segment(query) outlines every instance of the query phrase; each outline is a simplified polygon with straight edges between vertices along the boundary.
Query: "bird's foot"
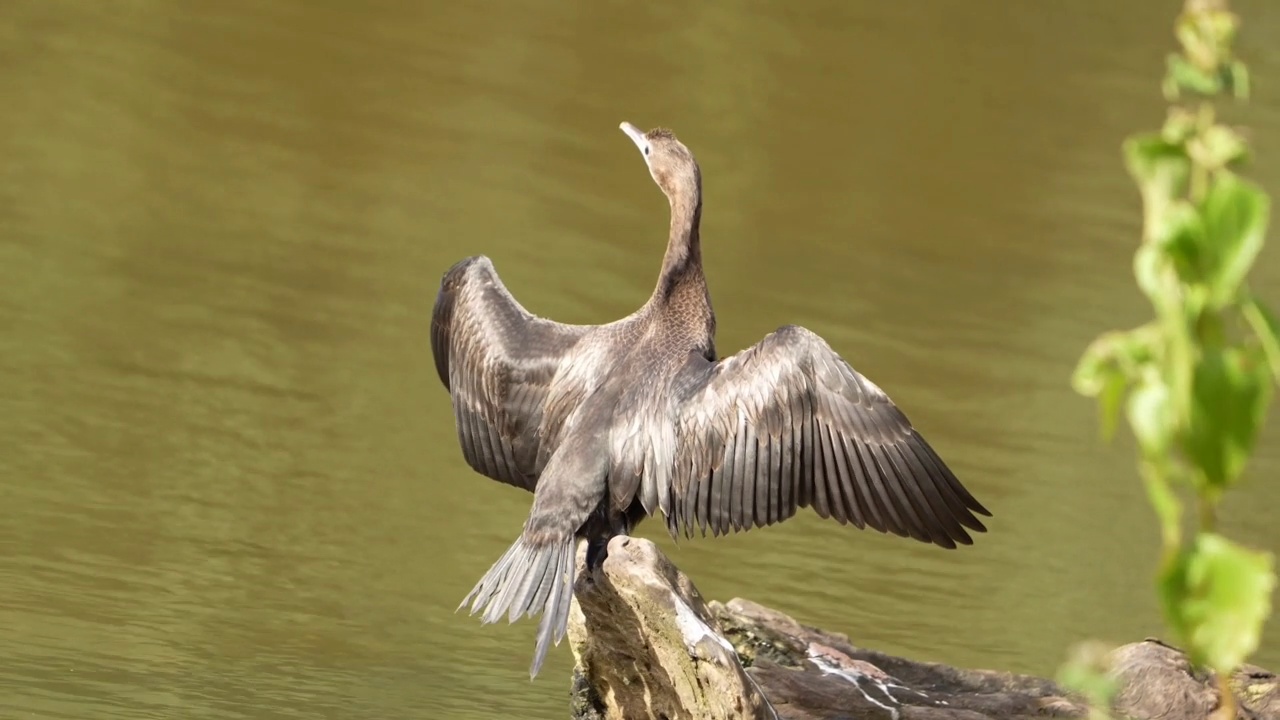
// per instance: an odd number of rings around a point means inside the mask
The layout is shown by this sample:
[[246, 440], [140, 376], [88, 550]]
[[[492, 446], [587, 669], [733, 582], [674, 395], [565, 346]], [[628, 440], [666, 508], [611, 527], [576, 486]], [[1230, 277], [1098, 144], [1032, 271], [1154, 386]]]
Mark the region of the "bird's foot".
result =
[[587, 551], [585, 561], [585, 565], [587, 573], [593, 573], [602, 567], [604, 561], [607, 557], [608, 551], [608, 543], [611, 538], [595, 538], [588, 541]]

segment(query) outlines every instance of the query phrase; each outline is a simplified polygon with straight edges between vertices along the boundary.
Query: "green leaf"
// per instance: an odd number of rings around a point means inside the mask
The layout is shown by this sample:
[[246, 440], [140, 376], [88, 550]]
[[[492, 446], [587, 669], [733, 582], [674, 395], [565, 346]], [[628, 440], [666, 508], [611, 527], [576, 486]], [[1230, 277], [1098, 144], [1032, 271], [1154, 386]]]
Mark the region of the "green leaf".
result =
[[1182, 289], [1178, 281], [1177, 259], [1168, 246], [1151, 243], [1143, 243], [1135, 253], [1133, 268], [1135, 279], [1139, 287], [1152, 303], [1161, 322], [1183, 322], [1184, 313], [1181, 304]]
[[1198, 282], [1203, 275], [1202, 266], [1205, 229], [1199, 213], [1193, 204], [1183, 199], [1178, 199], [1169, 204], [1164, 216], [1152, 230], [1152, 239], [1167, 255], [1180, 280], [1188, 284]]
[[1192, 111], [1175, 105], [1170, 108], [1164, 124], [1161, 130], [1161, 137], [1167, 143], [1180, 146], [1192, 138], [1196, 133], [1199, 122], [1198, 116]]
[[1188, 152], [1195, 162], [1211, 170], [1216, 170], [1224, 167], [1245, 157], [1247, 148], [1239, 134], [1225, 125], [1215, 124], [1205, 130], [1203, 134], [1188, 144]]
[[1120, 333], [1112, 332], [1098, 337], [1088, 346], [1078, 362], [1071, 379], [1072, 388], [1078, 393], [1087, 397], [1093, 397], [1099, 394], [1113, 377], [1120, 375], [1120, 371], [1115, 361], [1114, 336]]
[[1254, 332], [1266, 357], [1276, 382], [1280, 384], [1280, 321], [1263, 305], [1255, 299], [1251, 298], [1242, 306], [1242, 313]]
[[1085, 696], [1090, 707], [1089, 720], [1106, 720], [1108, 716], [1104, 709], [1111, 707], [1114, 698], [1120, 687], [1118, 678], [1110, 672], [1112, 652], [1115, 648], [1099, 641], [1080, 642], [1072, 648], [1067, 659], [1059, 669], [1057, 679], [1060, 684]]
[[1155, 326], [1146, 325], [1127, 332], [1113, 331], [1101, 335], [1085, 350], [1072, 376], [1072, 387], [1081, 395], [1098, 398], [1099, 404], [1101, 432], [1104, 441], [1113, 436], [1125, 392], [1132, 378], [1136, 378], [1146, 366], [1153, 362], [1153, 343], [1158, 340]]
[[1134, 255], [1134, 272], [1139, 286], [1150, 299], [1156, 311], [1157, 321], [1150, 332], [1155, 339], [1150, 342], [1153, 351], [1158, 347], [1161, 364], [1168, 369], [1166, 399], [1163, 409], [1169, 415], [1167, 422], [1170, 428], [1181, 427], [1188, 414], [1191, 381], [1190, 376], [1193, 355], [1191, 326], [1195, 319], [1191, 298], [1187, 298], [1173, 268], [1173, 260], [1166, 247], [1145, 242]]
[[1276, 583], [1272, 555], [1245, 548], [1215, 533], [1201, 533], [1189, 551], [1181, 554], [1163, 574], [1161, 580], [1162, 599], [1172, 624], [1183, 638], [1193, 662], [1206, 664], [1220, 673], [1230, 673], [1257, 649], [1263, 625], [1270, 612], [1272, 594]]
[[1165, 89], [1166, 95], [1172, 99], [1180, 96], [1181, 92], [1190, 92], [1205, 95], [1217, 94], [1222, 88], [1221, 78], [1217, 73], [1204, 71], [1189, 62], [1182, 55], [1172, 54], [1168, 57]]
[[1163, 214], [1166, 205], [1184, 192], [1190, 172], [1190, 161], [1182, 144], [1168, 142], [1158, 133], [1146, 133], [1129, 137], [1122, 146], [1127, 169], [1138, 185], [1143, 197], [1149, 221], [1153, 214], [1157, 217]]
[[1078, 364], [1072, 378], [1072, 386], [1079, 394], [1089, 397], [1097, 397], [1101, 438], [1108, 442], [1114, 435], [1121, 404], [1130, 381], [1112, 353], [1113, 348], [1101, 346], [1096, 341], [1086, 352]]
[[1272, 390], [1268, 368], [1256, 348], [1252, 351], [1238, 348], [1206, 348], [1193, 374], [1190, 425], [1186, 440], [1186, 452], [1210, 487], [1221, 488], [1234, 483], [1242, 473], [1264, 421]]
[[1135, 376], [1137, 368], [1149, 362], [1152, 357], [1151, 343], [1156, 339], [1151, 325], [1145, 325], [1130, 331], [1111, 331], [1099, 336], [1085, 350], [1072, 376], [1072, 385], [1079, 394], [1092, 397], [1101, 392], [1113, 376], [1125, 378]]
[[1269, 213], [1269, 198], [1259, 188], [1229, 172], [1224, 171], [1217, 174], [1201, 206], [1204, 228], [1202, 253], [1206, 261], [1204, 268], [1205, 280], [1210, 289], [1210, 299], [1214, 305], [1221, 306], [1232, 302], [1263, 245]]
[[1237, 99], [1244, 100], [1248, 99], [1250, 92], [1250, 77], [1246, 66], [1243, 62], [1237, 61], [1233, 61], [1228, 68], [1228, 75], [1230, 84]]
[[1145, 454], [1156, 455], [1166, 453], [1170, 446], [1173, 434], [1172, 414], [1170, 410], [1170, 398], [1168, 388], [1157, 372], [1145, 372], [1128, 398], [1127, 415], [1135, 436], [1141, 445]]

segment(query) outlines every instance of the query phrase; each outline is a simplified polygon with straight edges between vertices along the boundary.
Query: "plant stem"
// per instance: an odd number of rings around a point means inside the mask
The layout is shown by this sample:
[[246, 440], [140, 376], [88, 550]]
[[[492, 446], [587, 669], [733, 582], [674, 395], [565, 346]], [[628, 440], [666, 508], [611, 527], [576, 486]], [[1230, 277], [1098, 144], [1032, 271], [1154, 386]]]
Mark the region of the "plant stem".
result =
[[1236, 720], [1237, 714], [1236, 702], [1231, 684], [1231, 678], [1227, 673], [1217, 672], [1217, 683], [1220, 696], [1219, 705], [1211, 715], [1211, 720]]
[[1201, 532], [1214, 532], [1216, 525], [1216, 503], [1214, 499], [1210, 497], [1203, 491], [1198, 496], [1198, 510], [1200, 529]]

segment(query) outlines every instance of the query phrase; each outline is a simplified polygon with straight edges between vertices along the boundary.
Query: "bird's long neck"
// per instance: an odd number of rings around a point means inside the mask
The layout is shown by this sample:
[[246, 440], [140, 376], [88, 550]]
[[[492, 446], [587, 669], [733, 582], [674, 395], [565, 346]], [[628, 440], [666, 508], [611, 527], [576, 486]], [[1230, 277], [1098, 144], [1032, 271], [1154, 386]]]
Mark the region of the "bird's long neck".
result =
[[671, 215], [669, 238], [659, 279], [651, 301], [658, 304], [667, 304], [687, 299], [706, 299], [706, 285], [702, 265], [699, 230], [702, 207], [700, 180], [695, 172], [693, 180], [682, 184], [670, 195]]

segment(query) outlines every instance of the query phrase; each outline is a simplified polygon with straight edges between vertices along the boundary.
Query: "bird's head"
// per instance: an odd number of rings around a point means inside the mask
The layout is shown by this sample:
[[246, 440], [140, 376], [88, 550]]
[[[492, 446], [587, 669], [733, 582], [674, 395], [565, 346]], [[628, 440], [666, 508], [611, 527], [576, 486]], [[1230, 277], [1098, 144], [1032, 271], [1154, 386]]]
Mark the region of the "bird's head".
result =
[[640, 151], [655, 182], [673, 204], [700, 192], [700, 169], [690, 150], [668, 129], [657, 128], [644, 132], [628, 122], [622, 122], [619, 128], [630, 137]]

